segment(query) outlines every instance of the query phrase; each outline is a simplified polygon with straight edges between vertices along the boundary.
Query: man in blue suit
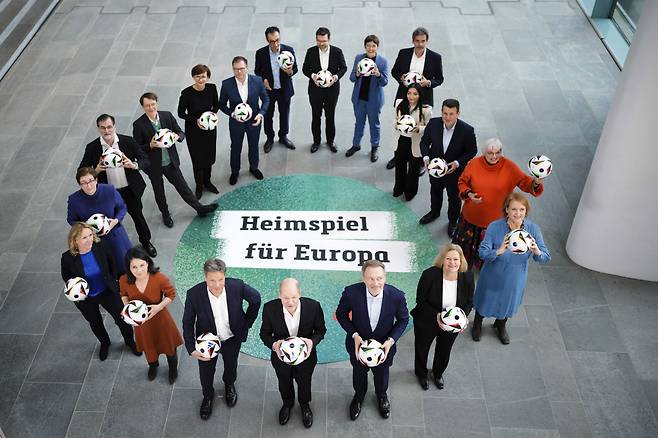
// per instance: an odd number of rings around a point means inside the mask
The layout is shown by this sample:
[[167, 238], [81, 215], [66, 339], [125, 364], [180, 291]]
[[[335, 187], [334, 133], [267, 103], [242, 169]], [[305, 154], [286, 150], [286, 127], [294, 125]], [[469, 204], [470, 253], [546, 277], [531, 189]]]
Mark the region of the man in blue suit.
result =
[[[355, 392], [349, 409], [352, 421], [358, 418], [367, 389], [368, 370], [372, 370], [374, 376], [375, 390], [378, 401], [379, 412], [383, 418], [390, 418], [390, 404], [387, 395], [389, 372], [396, 350], [396, 343], [403, 333], [409, 321], [409, 315], [404, 293], [391, 285], [385, 284], [386, 277], [384, 263], [374, 260], [368, 260], [362, 266], [363, 282], [347, 286], [343, 292], [336, 313], [337, 321], [347, 333], [345, 343], [353, 369], [353, 385]], [[362, 342], [373, 338], [384, 345], [385, 359], [380, 365], [370, 368], [361, 362], [358, 357], [358, 349]]]
[[[211, 415], [214, 396], [213, 380], [218, 357], [208, 359], [195, 350], [196, 338], [205, 333], [212, 333], [218, 336], [221, 342], [220, 353], [224, 363], [223, 381], [225, 385], [225, 401], [230, 408], [237, 403], [237, 393], [235, 387], [238, 359], [241, 343], [246, 341], [249, 330], [257, 317], [261, 301], [259, 292], [239, 279], [225, 277], [226, 265], [221, 259], [208, 259], [204, 265], [205, 281], [198, 284], [187, 291], [183, 319], [183, 335], [186, 349], [191, 356], [198, 359], [200, 378], [203, 394], [203, 399], [200, 409], [200, 417], [206, 421]], [[243, 301], [248, 303], [246, 313], [243, 309]]]
[[[258, 49], [255, 55], [255, 64], [254, 73], [262, 78], [270, 99], [270, 103], [264, 118], [264, 131], [267, 137], [264, 147], [264, 152], [269, 154], [274, 142], [273, 117], [275, 104], [278, 104], [279, 116], [279, 129], [278, 134], [279, 142], [294, 151], [295, 146], [287, 136], [289, 131], [289, 122], [290, 102], [294, 92], [293, 82], [292, 78], [298, 71], [295, 53], [293, 48], [281, 43], [279, 27], [271, 26], [264, 31], [268, 45]], [[290, 52], [295, 59], [292, 66], [286, 67], [279, 65], [277, 58], [284, 51]]]
[[[260, 130], [260, 125], [269, 106], [269, 96], [261, 78], [257, 76], [248, 74], [248, 64], [247, 59], [241, 56], [236, 56], [232, 61], [234, 77], [223, 80], [219, 98], [219, 110], [230, 116], [229, 127], [231, 142], [231, 152], [230, 157], [231, 175], [229, 181], [230, 185], [236, 185], [240, 169], [240, 158], [243, 140], [246, 132], [248, 144], [249, 171], [258, 180], [263, 180], [263, 173], [258, 169], [259, 159], [258, 145]], [[252, 108], [252, 117], [245, 122], [241, 122], [231, 117], [235, 108], [240, 103], [246, 103]]]

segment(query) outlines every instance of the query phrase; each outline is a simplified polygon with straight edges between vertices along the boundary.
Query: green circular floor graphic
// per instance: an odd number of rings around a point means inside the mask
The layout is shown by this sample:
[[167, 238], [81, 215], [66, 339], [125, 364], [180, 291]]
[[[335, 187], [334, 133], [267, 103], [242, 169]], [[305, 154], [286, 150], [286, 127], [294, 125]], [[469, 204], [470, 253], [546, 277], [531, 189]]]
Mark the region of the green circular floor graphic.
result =
[[[213, 217], [197, 218], [189, 225], [179, 242], [174, 260], [177, 289], [183, 303], [187, 289], [204, 280], [202, 265], [210, 257], [220, 257], [228, 264], [227, 276], [242, 279], [260, 292], [263, 304], [278, 297], [278, 284], [284, 278], [293, 277], [299, 280], [303, 296], [318, 299], [324, 311], [327, 330], [324, 340], [317, 346], [319, 363], [335, 362], [349, 359], [344, 346], [345, 333], [335, 319], [334, 313], [344, 286], [361, 281], [360, 263], [371, 258], [385, 262], [388, 282], [404, 291], [409, 309], [415, 306], [416, 288], [420, 273], [431, 264], [436, 254], [436, 247], [429, 232], [418, 224], [418, 217], [403, 203], [391, 195], [363, 182], [347, 178], [308, 174], [267, 178], [229, 192], [219, 198], [219, 208]], [[241, 352], [268, 360], [271, 351], [263, 345], [258, 335], [261, 319], [259, 315]]]

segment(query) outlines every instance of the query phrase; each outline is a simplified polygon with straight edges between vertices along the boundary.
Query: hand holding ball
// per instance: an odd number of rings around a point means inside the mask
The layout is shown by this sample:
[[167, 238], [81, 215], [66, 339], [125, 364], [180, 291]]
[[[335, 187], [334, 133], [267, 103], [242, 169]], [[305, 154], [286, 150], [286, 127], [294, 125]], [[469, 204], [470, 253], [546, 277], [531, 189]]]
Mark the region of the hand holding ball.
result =
[[200, 128], [204, 130], [214, 130], [218, 124], [219, 120], [217, 114], [211, 111], [206, 111], [198, 118], [197, 122]]
[[295, 60], [294, 55], [289, 51], [282, 51], [277, 57], [277, 62], [281, 69], [288, 69], [292, 67], [293, 67]]
[[440, 178], [446, 175], [449, 169], [448, 165], [445, 160], [437, 157], [429, 161], [428, 167], [428, 171], [429, 175], [435, 178]]
[[279, 348], [281, 353], [281, 359], [284, 363], [292, 365], [297, 365], [303, 362], [309, 355], [308, 347], [305, 341], [298, 337], [290, 337], [284, 340], [283, 340]]
[[163, 129], [158, 130], [154, 136], [153, 139], [156, 143], [158, 147], [163, 148], [169, 148], [175, 144], [177, 136], [174, 132], [166, 128], [161, 128]]
[[529, 233], [522, 229], [516, 229], [511, 231], [507, 234], [509, 241], [509, 248], [512, 253], [517, 254], [525, 254], [529, 250], [531, 242], [533, 238]]
[[361, 59], [357, 65], [357, 72], [361, 75], [366, 77], [372, 75], [375, 71], [377, 67], [375, 62], [370, 58], [364, 57], [366, 58]]
[[121, 316], [124, 322], [132, 326], [138, 326], [142, 324], [147, 320], [149, 312], [148, 306], [144, 302], [140, 300], [132, 300], [126, 304], [121, 312]]
[[327, 88], [333, 85], [334, 81], [333, 75], [330, 71], [326, 70], [321, 70], [316, 74], [315, 81], [316, 85], [322, 88]]
[[454, 306], [448, 307], [439, 314], [438, 320], [438, 324], [441, 329], [447, 332], [454, 333], [461, 333], [468, 327], [468, 318], [461, 308]]
[[396, 122], [396, 128], [401, 134], [408, 135], [414, 130], [416, 126], [416, 121], [411, 115], [405, 114], [399, 117]]
[[231, 116], [232, 117], [239, 122], [243, 123], [251, 119], [252, 115], [252, 108], [248, 104], [244, 103], [239, 103], [235, 108]]
[[110, 147], [103, 152], [101, 156], [101, 162], [105, 167], [110, 168], [115, 168], [122, 167], [123, 156], [122, 152], [118, 148]]
[[385, 358], [385, 353], [384, 348], [382, 344], [376, 340], [372, 339], [363, 341], [358, 350], [357, 354], [360, 361], [369, 367], [374, 367], [379, 365], [384, 362]]
[[206, 332], [201, 335], [196, 339], [195, 349], [203, 358], [211, 359], [217, 356], [219, 352], [221, 346], [221, 342], [218, 336], [210, 332]]
[[547, 157], [543, 155], [537, 155], [530, 158], [528, 164], [528, 169], [530, 174], [540, 179], [544, 178], [551, 174], [553, 169], [552, 161]]

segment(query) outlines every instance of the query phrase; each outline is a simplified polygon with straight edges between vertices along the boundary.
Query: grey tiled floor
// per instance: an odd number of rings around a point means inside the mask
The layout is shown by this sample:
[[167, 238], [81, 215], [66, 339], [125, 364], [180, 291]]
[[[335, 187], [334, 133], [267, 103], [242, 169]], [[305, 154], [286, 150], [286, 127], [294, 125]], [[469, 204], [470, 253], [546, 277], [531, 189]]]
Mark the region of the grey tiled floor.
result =
[[[654, 284], [594, 273], [572, 264], [563, 248], [620, 72], [574, 2], [453, 0], [435, 1], [359, 1], [63, 0], [0, 86], [0, 424], [8, 437], [254, 437], [258, 436], [503, 437], [656, 437], [658, 404], [658, 287]], [[188, 357], [181, 357], [180, 378], [172, 388], [161, 375], [154, 383], [146, 381], [144, 360], [125, 353], [116, 341], [106, 362], [97, 361], [97, 346], [80, 314], [61, 296], [57, 257], [65, 248], [65, 197], [76, 189], [72, 175], [85, 143], [95, 136], [93, 120], [102, 111], [117, 115], [119, 132], [130, 133], [130, 123], [140, 112], [136, 98], [147, 88], [161, 95], [160, 108], [174, 111], [179, 91], [190, 83], [187, 70], [197, 62], [210, 64], [216, 83], [230, 74], [230, 58], [240, 53], [252, 61], [255, 50], [264, 45], [262, 31], [273, 23], [283, 28], [282, 38], [301, 54], [314, 42], [314, 29], [324, 24], [333, 30], [333, 43], [343, 49], [350, 63], [368, 32], [378, 34], [383, 41], [380, 51], [392, 62], [399, 48], [409, 46], [411, 29], [420, 24], [430, 29], [430, 46], [443, 55], [446, 83], [435, 91], [435, 101], [457, 96], [462, 103], [462, 118], [475, 126], [479, 140], [495, 135], [502, 139], [508, 156], [518, 161], [542, 151], [557, 163], [544, 195], [533, 202], [533, 218], [541, 225], [554, 260], [544, 267], [532, 266], [524, 305], [511, 323], [512, 344], [501, 347], [489, 325], [479, 345], [462, 335], [456, 343], [444, 390], [420, 391], [412, 373], [412, 333], [403, 337], [391, 376], [392, 419], [380, 420], [373, 399], [367, 399], [363, 416], [355, 423], [347, 419], [347, 406], [352, 393], [350, 367], [345, 363], [318, 366], [313, 381], [315, 425], [306, 432], [296, 410], [286, 428], [276, 424], [279, 400], [273, 371], [267, 362], [242, 356], [238, 384], [241, 400], [230, 412], [219, 399], [210, 422], [200, 421], [197, 412], [201, 397], [196, 366]], [[386, 88], [382, 161], [372, 165], [364, 152], [349, 159], [324, 149], [310, 157], [309, 108], [302, 76], [296, 77], [297, 95], [293, 100], [291, 137], [299, 147], [294, 153], [278, 146], [261, 160], [266, 176], [310, 172], [350, 176], [391, 191], [393, 174], [383, 167], [389, 152], [393, 85]], [[163, 228], [149, 188], [143, 198], [163, 271], [172, 274], [172, 259], [177, 242], [193, 214], [174, 193], [169, 197], [176, 225], [172, 230]], [[345, 151], [351, 139], [353, 118], [348, 81], [344, 79], [337, 118], [339, 146]], [[430, 199], [426, 180], [410, 206], [419, 215], [425, 214]], [[227, 160], [215, 164], [214, 179], [223, 191], [229, 190]], [[438, 243], [446, 242], [444, 219], [428, 226]], [[228, 156], [226, 124], [220, 126], [218, 157]], [[187, 152], [182, 152], [184, 173], [192, 180]], [[170, 308], [179, 321], [183, 305], [177, 301]], [[121, 337], [110, 323], [113, 340]], [[244, 175], [239, 184], [252, 181]]]

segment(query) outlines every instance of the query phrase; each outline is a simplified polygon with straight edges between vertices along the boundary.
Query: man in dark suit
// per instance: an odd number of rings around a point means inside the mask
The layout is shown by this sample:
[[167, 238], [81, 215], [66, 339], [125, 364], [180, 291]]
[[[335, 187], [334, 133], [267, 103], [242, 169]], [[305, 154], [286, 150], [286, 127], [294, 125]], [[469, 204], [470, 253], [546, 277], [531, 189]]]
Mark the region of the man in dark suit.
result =
[[[403, 333], [409, 321], [409, 315], [404, 293], [396, 288], [385, 283], [386, 278], [384, 264], [375, 260], [368, 260], [362, 266], [363, 282], [348, 286], [344, 289], [336, 311], [336, 317], [339, 323], [347, 333], [345, 343], [353, 369], [353, 385], [355, 393], [349, 408], [350, 417], [353, 421], [358, 418], [367, 388], [368, 371], [372, 370], [380, 415], [384, 418], [390, 418], [390, 403], [387, 396], [389, 372], [396, 350], [396, 343]], [[385, 360], [381, 364], [370, 368], [361, 362], [358, 356], [358, 350], [362, 342], [373, 338], [384, 345]]]
[[150, 92], [142, 94], [139, 100], [145, 113], [133, 122], [133, 138], [147, 154], [151, 164], [146, 173], [151, 181], [155, 199], [159, 209], [162, 214], [163, 222], [167, 227], [172, 228], [174, 223], [168, 208], [164, 188], [163, 175], [171, 183], [184, 201], [197, 211], [198, 215], [202, 217], [213, 211], [217, 208], [217, 204], [202, 205], [187, 184], [180, 170], [180, 161], [175, 144], [168, 148], [159, 147], [154, 138], [157, 130], [167, 128], [174, 132], [178, 142], [182, 142], [185, 136], [174, 117], [169, 111], [157, 111], [157, 94]]
[[[183, 335], [186, 349], [191, 356], [198, 359], [200, 379], [204, 397], [200, 409], [200, 417], [206, 421], [211, 415], [214, 396], [213, 381], [218, 357], [208, 359], [195, 350], [197, 337], [205, 333], [217, 334], [221, 342], [220, 353], [223, 360], [224, 370], [222, 379], [225, 385], [225, 400], [228, 406], [232, 407], [236, 404], [238, 396], [235, 387], [237, 375], [238, 356], [242, 342], [246, 341], [248, 333], [257, 316], [261, 301], [259, 292], [239, 279], [225, 277], [226, 265], [221, 259], [208, 259], [204, 265], [205, 281], [198, 284], [187, 291], [183, 319]], [[248, 303], [246, 313], [243, 309], [243, 301]]]
[[[262, 78], [270, 99], [270, 103], [264, 118], [264, 131], [267, 137], [264, 147], [264, 152], [269, 153], [272, 148], [274, 141], [273, 116], [276, 103], [278, 105], [279, 115], [279, 129], [278, 134], [279, 142], [294, 151], [295, 146], [287, 136], [289, 131], [289, 124], [290, 102], [294, 92], [293, 82], [292, 78], [298, 71], [296, 56], [293, 48], [280, 42], [280, 31], [278, 27], [272, 26], [265, 29], [265, 34], [268, 45], [257, 50], [255, 57], [255, 64], [254, 73]], [[277, 57], [284, 51], [290, 52], [295, 59], [291, 67], [283, 67], [278, 64]]]
[[[311, 147], [311, 153], [315, 153], [319, 148], [321, 140], [321, 123], [322, 111], [324, 110], [326, 121], [325, 129], [326, 133], [327, 145], [334, 154], [338, 151], [335, 142], [335, 110], [339, 95], [340, 89], [339, 81], [346, 72], [347, 68], [343, 53], [339, 47], [329, 45], [331, 34], [328, 28], [321, 27], [316, 30], [316, 46], [311, 47], [307, 50], [302, 69], [304, 75], [309, 77], [308, 93], [312, 111], [312, 123], [311, 127], [313, 138], [313, 143]], [[327, 88], [320, 87], [317, 82], [317, 73], [325, 69], [332, 73], [332, 84]]]
[[[313, 415], [310, 407], [312, 374], [317, 363], [317, 356], [316, 349], [317, 345], [324, 337], [326, 330], [323, 311], [319, 302], [309, 298], [301, 297], [299, 282], [293, 278], [287, 278], [280, 283], [279, 292], [279, 299], [271, 300], [263, 306], [262, 321], [260, 332], [260, 337], [266, 347], [272, 349], [271, 362], [277, 376], [279, 390], [283, 401], [283, 405], [279, 412], [279, 423], [283, 425], [287, 424], [294, 401], [295, 395], [293, 380], [297, 381], [298, 389], [298, 398], [302, 413], [302, 420], [305, 427], [310, 428], [313, 422]], [[282, 354], [280, 349], [284, 340], [292, 336], [301, 338], [307, 345], [310, 354], [303, 362], [297, 365], [290, 365], [283, 362], [281, 358]]]
[[[248, 66], [247, 59], [241, 56], [235, 56], [232, 61], [234, 76], [224, 80], [222, 84], [219, 99], [219, 109], [230, 117], [229, 124], [229, 131], [231, 140], [230, 151], [230, 160], [231, 174], [229, 180], [230, 185], [236, 185], [241, 165], [241, 157], [242, 145], [245, 134], [247, 134], [248, 148], [249, 172], [258, 180], [265, 178], [259, 168], [259, 155], [258, 146], [260, 131], [260, 125], [269, 106], [269, 96], [261, 78], [257, 76], [248, 74]], [[232, 117], [235, 107], [240, 103], [245, 103], [251, 106], [252, 116], [249, 120], [241, 122]]]
[[459, 119], [460, 104], [456, 99], [445, 99], [442, 104], [442, 118], [432, 118], [428, 123], [421, 139], [420, 146], [425, 168], [431, 159], [436, 157], [444, 159], [448, 165], [448, 171], [446, 175], [440, 178], [430, 177], [431, 197], [431, 210], [420, 219], [419, 224], [428, 224], [440, 216], [443, 192], [445, 187], [448, 197], [448, 235], [451, 237], [456, 227], [461, 208], [461, 202], [458, 191], [458, 179], [467, 164], [477, 153], [476, 139], [473, 127]]
[[[429, 34], [426, 28], [422, 27], [418, 27], [413, 31], [412, 36], [413, 47], [400, 50], [391, 71], [391, 75], [399, 84], [395, 99], [402, 99], [406, 94], [407, 88], [404, 83], [404, 79], [407, 73], [414, 71], [422, 74], [423, 78], [420, 82], [422, 89], [420, 104], [434, 106], [433, 99], [433, 89], [443, 83], [444, 79], [442, 69], [442, 60], [441, 55], [431, 50], [426, 47], [429, 39]], [[391, 169], [395, 167], [395, 161], [393, 157], [387, 164], [387, 169]], [[424, 172], [424, 167], [421, 166], [420, 177]]]
[[[146, 185], [138, 170], [145, 170], [150, 166], [150, 162], [146, 154], [131, 137], [117, 134], [115, 127], [115, 118], [108, 114], [102, 114], [96, 119], [97, 129], [100, 134], [98, 138], [86, 145], [84, 155], [78, 167], [94, 167], [98, 175], [97, 179], [100, 183], [111, 184], [117, 189], [126, 204], [128, 212], [132, 218], [141, 244], [148, 254], [152, 257], [157, 257], [157, 252], [151, 241], [151, 233], [142, 211], [143, 207], [141, 200]], [[102, 163], [101, 158], [102, 153], [109, 148], [118, 148], [123, 154], [122, 166], [117, 168], [108, 168]]]

